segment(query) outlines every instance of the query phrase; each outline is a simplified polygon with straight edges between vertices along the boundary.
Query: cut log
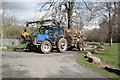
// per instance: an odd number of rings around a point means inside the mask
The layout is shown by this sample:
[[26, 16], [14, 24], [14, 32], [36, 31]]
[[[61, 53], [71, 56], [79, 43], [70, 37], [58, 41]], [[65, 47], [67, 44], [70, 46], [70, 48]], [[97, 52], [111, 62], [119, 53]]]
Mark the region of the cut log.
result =
[[120, 76], [120, 69], [116, 68], [109, 67], [105, 67], [104, 69], [110, 72], [112, 72]]
[[96, 50], [91, 51], [92, 54], [98, 54], [98, 51]]
[[93, 63], [98, 64], [102, 63], [101, 62], [101, 59], [94, 56], [90, 57], [93, 59]]
[[102, 68], [109, 67], [109, 65], [105, 63], [100, 63], [99, 66], [100, 67]]
[[84, 56], [84, 58], [88, 58], [93, 54], [91, 52], [87, 51], [87, 52]]
[[94, 56], [89, 56], [87, 61], [92, 62], [90, 63], [100, 64], [101, 63], [101, 59]]

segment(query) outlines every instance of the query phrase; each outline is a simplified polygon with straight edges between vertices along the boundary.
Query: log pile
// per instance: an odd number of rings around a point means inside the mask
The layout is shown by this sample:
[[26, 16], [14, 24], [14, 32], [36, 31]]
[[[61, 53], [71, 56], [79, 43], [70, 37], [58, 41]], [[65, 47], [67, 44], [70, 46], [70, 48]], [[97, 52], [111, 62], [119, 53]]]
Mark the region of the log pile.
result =
[[95, 47], [96, 48], [92, 50], [91, 53], [94, 54], [98, 54], [100, 52], [98, 51], [104, 50], [105, 47], [103, 45], [99, 45]]

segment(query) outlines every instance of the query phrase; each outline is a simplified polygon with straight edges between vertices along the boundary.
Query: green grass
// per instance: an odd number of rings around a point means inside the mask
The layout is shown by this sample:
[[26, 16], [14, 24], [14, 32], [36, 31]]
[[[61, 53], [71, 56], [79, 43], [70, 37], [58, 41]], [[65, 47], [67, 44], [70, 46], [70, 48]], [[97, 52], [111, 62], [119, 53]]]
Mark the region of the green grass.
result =
[[[118, 67], [118, 43], [114, 43], [111, 47], [107, 44], [109, 43], [104, 43], [105, 47], [105, 49], [104, 50], [99, 52], [100, 53], [95, 55], [101, 59], [103, 63], [106, 63], [113, 67]], [[98, 73], [99, 73], [104, 76], [108, 78], [112, 78], [114, 79], [112, 80], [117, 80], [113, 78], [119, 78], [117, 77], [119, 76], [113, 73], [111, 73], [99, 67], [95, 64], [90, 63], [86, 61], [85, 61], [84, 57], [84, 53], [80, 53], [79, 60], [78, 58], [78, 63], [85, 67], [90, 69]]]
[[105, 43], [105, 50], [104, 51], [100, 51], [98, 55], [95, 56], [99, 57], [104, 63], [106, 63], [113, 67], [119, 67], [120, 65], [119, 63], [118, 65], [118, 43], [114, 43], [111, 47], [107, 44], [109, 43]]
[[6, 46], [8, 50], [14, 50], [16, 48], [24, 48], [26, 46], [23, 44], [19, 44], [21, 45], [13, 46]]

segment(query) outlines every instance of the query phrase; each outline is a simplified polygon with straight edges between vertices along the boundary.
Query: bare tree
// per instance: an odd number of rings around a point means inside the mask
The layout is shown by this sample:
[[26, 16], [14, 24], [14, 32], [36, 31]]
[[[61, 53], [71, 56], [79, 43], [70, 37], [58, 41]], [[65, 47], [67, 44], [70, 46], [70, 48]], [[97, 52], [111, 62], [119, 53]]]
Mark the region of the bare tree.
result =
[[[117, 2], [111, 2], [97, 3], [97, 6], [94, 6], [95, 3], [87, 3], [84, 1], [83, 1], [85, 4], [87, 9], [91, 12], [91, 16], [90, 20], [91, 20], [98, 17], [103, 16], [104, 16], [104, 17], [106, 21], [107, 25], [106, 28], [108, 25], [109, 30], [108, 28], [108, 32], [109, 36], [108, 34], [109, 40], [109, 46], [111, 46], [113, 41], [112, 36], [113, 38], [113, 28], [115, 23], [116, 25], [116, 18], [117, 14], [118, 4]], [[105, 8], [107, 9], [103, 9], [103, 7]], [[94, 15], [95, 14], [97, 15]]]
[[106, 5], [108, 13], [108, 20], [107, 24], [108, 22], [109, 32], [109, 46], [111, 46], [113, 41], [113, 29], [116, 23], [117, 26], [116, 21], [117, 23], [116, 19], [118, 8], [118, 2], [109, 2], [107, 3], [106, 4]]
[[118, 9], [118, 41], [120, 44], [120, 1], [117, 3], [119, 4]]
[[[0, 46], [2, 46], [2, 38], [3, 36], [2, 36], [3, 34], [2, 34], [2, 21], [0, 21]], [[1, 20], [2, 20], [2, 14], [0, 15]], [[2, 3], [0, 3], [0, 5], [2, 5]], [[0, 6], [0, 8], [3, 6]], [[2, 12], [1, 12], [2, 13]]]
[[72, 27], [72, 16], [73, 12], [74, 0], [70, 0], [72, 1], [68, 1], [66, 4], [67, 11], [68, 23], [68, 29], [71, 29]]
[[[67, 0], [63, 1], [59, 0], [55, 2], [54, 0], [50, 2], [47, 2], [44, 4], [43, 5], [41, 8], [42, 9], [45, 5], [50, 4], [49, 8], [47, 9], [48, 11], [49, 12], [43, 16], [44, 17], [49, 14], [48, 13], [50, 14], [48, 15], [51, 15], [53, 17], [59, 16], [59, 20], [65, 19], [63, 18], [66, 17], [65, 13], [66, 14], [67, 12], [67, 19], [68, 17], [67, 21], [68, 19], [68, 29], [72, 28], [72, 16], [73, 12], [74, 0]], [[63, 5], [66, 7], [66, 10], [62, 11], [61, 8]], [[51, 10], [55, 10], [55, 13], [53, 12], [49, 13], [50, 11], [51, 6], [52, 7], [54, 8]], [[57, 4], [57, 5], [56, 6], [56, 4]]]
[[2, 11], [2, 15], [1, 13], [2, 19], [1, 18], [2, 22], [1, 33], [2, 34], [1, 37], [1, 39], [6, 38], [18, 38], [20, 35], [22, 31], [22, 28], [17, 24], [16, 19], [14, 13], [15, 12], [11, 9], [10, 9], [7, 7], [5, 6], [7, 5], [6, 2], [3, 2], [2, 5], [2, 9], [1, 7]]

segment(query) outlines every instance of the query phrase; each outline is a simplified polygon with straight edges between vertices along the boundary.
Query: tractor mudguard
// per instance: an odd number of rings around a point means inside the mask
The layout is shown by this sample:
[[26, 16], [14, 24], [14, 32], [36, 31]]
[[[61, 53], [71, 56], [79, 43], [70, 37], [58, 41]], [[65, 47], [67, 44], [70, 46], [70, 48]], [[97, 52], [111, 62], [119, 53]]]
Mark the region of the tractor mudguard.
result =
[[50, 40], [45, 38], [45, 40], [49, 41], [53, 46], [53, 42]]
[[57, 44], [60, 38], [66, 38], [63, 36], [61, 36], [57, 38], [55, 42], [56, 47], [57, 45]]

